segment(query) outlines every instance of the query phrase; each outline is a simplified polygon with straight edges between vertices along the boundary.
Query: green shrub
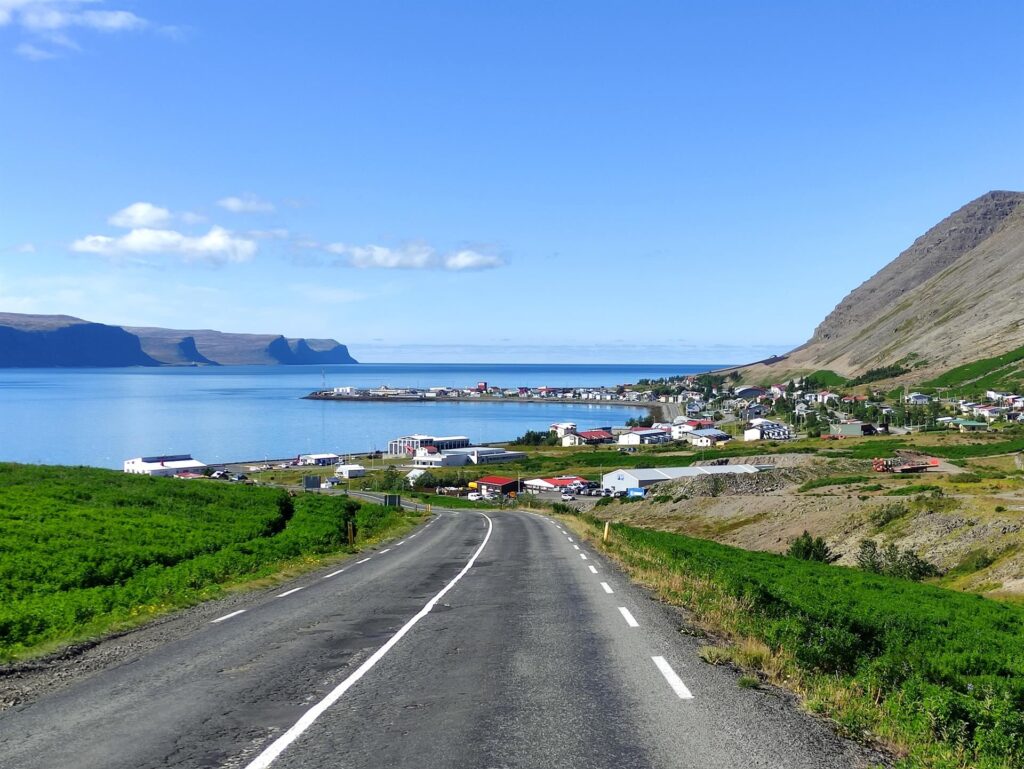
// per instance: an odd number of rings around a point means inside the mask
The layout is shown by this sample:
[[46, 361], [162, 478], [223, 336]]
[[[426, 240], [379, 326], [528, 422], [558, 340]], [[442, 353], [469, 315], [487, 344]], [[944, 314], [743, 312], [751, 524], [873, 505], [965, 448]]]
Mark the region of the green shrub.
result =
[[790, 544], [786, 554], [791, 557], [803, 560], [819, 561], [825, 563], [832, 563], [840, 557], [833, 553], [822, 537], [813, 537], [806, 529], [801, 535], [796, 538]]
[[861, 483], [869, 479], [865, 476], [827, 476], [821, 478], [810, 480], [798, 487], [798, 492], [804, 492], [823, 487]]

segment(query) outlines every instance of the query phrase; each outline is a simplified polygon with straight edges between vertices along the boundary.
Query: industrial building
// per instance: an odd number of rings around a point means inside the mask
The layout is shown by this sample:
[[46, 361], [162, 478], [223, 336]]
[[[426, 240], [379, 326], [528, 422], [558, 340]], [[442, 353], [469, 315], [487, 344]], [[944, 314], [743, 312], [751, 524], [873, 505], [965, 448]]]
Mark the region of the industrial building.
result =
[[202, 472], [208, 465], [192, 458], [188, 453], [183, 455], [168, 455], [132, 458], [123, 462], [123, 472], [133, 474], [144, 474], [154, 476], [172, 476], [185, 472]]
[[413, 455], [419, 448], [432, 447], [439, 451], [444, 451], [468, 447], [472, 444], [467, 436], [446, 436], [440, 437], [421, 434], [412, 434], [389, 441], [388, 448], [388, 454], [396, 456]]
[[301, 466], [331, 466], [337, 464], [340, 460], [340, 455], [331, 453], [316, 453], [312, 454], [299, 455], [297, 463]]
[[735, 465], [726, 465], [662, 468], [640, 469], [620, 469], [605, 474], [602, 478], [602, 487], [618, 491], [625, 491], [631, 488], [645, 488], [661, 482], [709, 475], [730, 475], [759, 473], [764, 468], [754, 465], [739, 464]]
[[412, 466], [420, 468], [434, 468], [455, 466], [492, 464], [521, 460], [526, 458], [526, 453], [517, 451], [511, 451], [498, 447], [468, 447], [439, 451], [433, 446], [425, 446], [415, 451], [412, 460]]
[[342, 464], [335, 467], [334, 472], [336, 477], [347, 479], [362, 477], [366, 476], [366, 470], [364, 466], [357, 464]]

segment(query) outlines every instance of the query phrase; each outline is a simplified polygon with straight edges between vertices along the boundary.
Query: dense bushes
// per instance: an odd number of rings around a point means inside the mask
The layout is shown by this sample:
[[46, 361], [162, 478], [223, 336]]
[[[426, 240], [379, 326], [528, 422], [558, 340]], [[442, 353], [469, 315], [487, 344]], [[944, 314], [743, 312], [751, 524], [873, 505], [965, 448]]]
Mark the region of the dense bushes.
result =
[[910, 766], [1003, 768], [1024, 766], [1024, 608], [877, 574], [759, 552], [752, 552], [674, 534], [614, 525], [614, 545], [625, 559], [664, 573], [678, 572], [695, 578], [678, 598], [693, 607], [708, 606], [711, 614], [720, 617], [723, 610], [716, 596], [729, 595], [742, 610], [730, 619], [737, 634], [758, 638], [774, 650], [787, 653], [807, 676], [819, 678], [822, 689], [841, 689], [849, 710], [834, 714], [864, 728], [885, 722], [887, 729], [911, 745]]
[[85, 468], [33, 467], [0, 464], [0, 641], [0, 660], [40, 643], [95, 630], [166, 608], [188, 604], [217, 591], [220, 582], [268, 573], [279, 562], [304, 555], [331, 552], [347, 545], [347, 523], [354, 520], [359, 537], [370, 537], [401, 520], [395, 509], [363, 505], [344, 497], [305, 495], [292, 499], [283, 491], [230, 485], [226, 483], [142, 477]]

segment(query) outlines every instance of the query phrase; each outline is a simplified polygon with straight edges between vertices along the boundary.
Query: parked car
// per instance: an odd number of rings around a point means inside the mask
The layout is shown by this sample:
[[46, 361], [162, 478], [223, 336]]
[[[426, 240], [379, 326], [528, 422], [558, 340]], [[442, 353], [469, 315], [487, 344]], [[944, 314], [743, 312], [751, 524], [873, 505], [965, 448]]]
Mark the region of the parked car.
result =
[[564, 501], [571, 501], [575, 500], [575, 496], [571, 493], [567, 492], [563, 492], [561, 495], [561, 499]]
[[479, 501], [482, 499], [482, 495], [477, 492], [470, 492], [467, 496], [468, 501]]

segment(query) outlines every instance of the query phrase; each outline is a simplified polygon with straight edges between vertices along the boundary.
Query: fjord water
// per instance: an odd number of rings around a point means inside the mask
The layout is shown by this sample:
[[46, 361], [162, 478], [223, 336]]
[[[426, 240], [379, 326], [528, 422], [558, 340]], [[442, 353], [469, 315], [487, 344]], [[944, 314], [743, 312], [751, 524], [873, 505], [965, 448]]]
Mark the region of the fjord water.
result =
[[324, 402], [301, 399], [307, 392], [326, 386], [471, 386], [482, 380], [497, 386], [612, 386], [638, 380], [705, 371], [717, 366], [705, 365], [415, 364], [362, 364], [328, 366], [90, 369], [0, 369], [0, 461], [120, 467], [124, 459], [141, 455], [188, 453], [207, 463], [280, 458], [313, 452], [344, 453], [386, 448], [388, 439], [413, 432], [468, 435], [475, 442], [505, 441], [531, 429], [544, 429], [555, 421], [574, 421], [585, 427], [623, 424], [627, 418], [647, 413], [643, 409], [593, 404]]

